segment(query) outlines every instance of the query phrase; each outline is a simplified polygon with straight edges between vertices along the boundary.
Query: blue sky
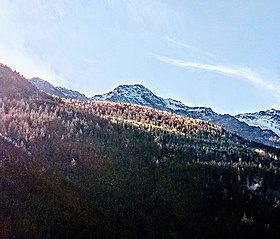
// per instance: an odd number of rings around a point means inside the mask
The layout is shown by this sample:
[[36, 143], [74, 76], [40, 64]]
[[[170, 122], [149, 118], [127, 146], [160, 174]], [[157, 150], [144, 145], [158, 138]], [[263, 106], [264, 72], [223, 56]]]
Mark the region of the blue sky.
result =
[[177, 99], [190, 106], [207, 106], [220, 113], [232, 113], [251, 112], [280, 107], [280, 1], [240, 0], [225, 1], [217, 0], [202, 1], [196, 0], [73, 0], [31, 0], [27, 1], [15, 0], [0, 0], [0, 61], [19, 71], [28, 78], [38, 76], [54, 84], [77, 90], [90, 96], [107, 92], [120, 84], [130, 84], [139, 83], [144, 85], [160, 96]]

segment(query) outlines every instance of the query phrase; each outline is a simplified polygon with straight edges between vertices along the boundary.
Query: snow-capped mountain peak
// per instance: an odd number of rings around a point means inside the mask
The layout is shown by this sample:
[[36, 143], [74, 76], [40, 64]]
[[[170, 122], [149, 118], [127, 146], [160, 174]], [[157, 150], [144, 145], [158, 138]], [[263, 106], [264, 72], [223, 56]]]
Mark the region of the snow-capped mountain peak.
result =
[[280, 148], [280, 111], [274, 110], [264, 111], [258, 112], [257, 120], [254, 114], [237, 115], [236, 117], [229, 115], [223, 115], [215, 113], [211, 108], [205, 107], [190, 107], [185, 105], [180, 101], [169, 98], [165, 99], [156, 95], [151, 91], [142, 85], [138, 84], [132, 85], [120, 85], [110, 92], [100, 95], [95, 95], [89, 99], [84, 95], [76, 91], [70, 90], [60, 87], [52, 87], [48, 88], [49, 85], [44, 82], [42, 84], [40, 78], [37, 83], [34, 79], [30, 82], [33, 84], [39, 89], [51, 94], [66, 98], [70, 98], [85, 101], [104, 101], [128, 103], [151, 107], [157, 109], [166, 111], [184, 116], [203, 120], [220, 126], [229, 131], [249, 140], [273, 146]]
[[[147, 88], [139, 84], [133, 85], [121, 85], [117, 87], [112, 91], [108, 93], [101, 95], [96, 95], [90, 99], [93, 101], [108, 101], [130, 103], [135, 104], [152, 107], [158, 109], [180, 114], [186, 114], [186, 112], [195, 116], [203, 114], [206, 115], [215, 115], [211, 108], [201, 107], [189, 107], [185, 105], [180, 101], [169, 98], [165, 99], [160, 97], [156, 95], [151, 91]], [[199, 118], [198, 116], [193, 118]]]
[[142, 85], [138, 84], [134, 84], [136, 85], [121, 85], [117, 87], [112, 91], [106, 94], [93, 96], [91, 99], [93, 101], [106, 101], [121, 102], [135, 104], [147, 106], [152, 107], [159, 109], [162, 109], [162, 105], [165, 105], [165, 101], [161, 98], [152, 93], [151, 91]]
[[[235, 133], [244, 138], [250, 140], [266, 144], [275, 146], [280, 147], [280, 138], [273, 131], [269, 130], [262, 130], [258, 125], [252, 126], [240, 121], [233, 116], [229, 115], [223, 115], [215, 113], [211, 108], [205, 107], [190, 107], [185, 105], [181, 102], [170, 98], [166, 99], [157, 96], [151, 91], [142, 85], [137, 84], [135, 85], [121, 85], [117, 87], [112, 91], [108, 93], [101, 95], [97, 95], [91, 98], [92, 101], [105, 101], [120, 102], [136, 104], [150, 107], [170, 112], [189, 117], [204, 120], [221, 126], [230, 132]], [[270, 113], [275, 114], [274, 111]]]

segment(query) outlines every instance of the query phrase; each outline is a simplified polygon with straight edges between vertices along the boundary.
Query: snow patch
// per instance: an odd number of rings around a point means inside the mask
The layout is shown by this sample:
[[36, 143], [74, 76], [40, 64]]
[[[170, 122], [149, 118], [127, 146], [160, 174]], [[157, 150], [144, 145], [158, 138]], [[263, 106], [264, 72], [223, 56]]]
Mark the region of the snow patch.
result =
[[253, 126], [259, 127], [264, 130], [270, 130], [277, 134], [279, 137], [280, 135], [280, 111], [279, 111], [273, 109], [266, 111], [262, 111], [254, 113], [252, 113], [240, 114], [236, 116], [237, 119], [248, 124], [248, 125]]

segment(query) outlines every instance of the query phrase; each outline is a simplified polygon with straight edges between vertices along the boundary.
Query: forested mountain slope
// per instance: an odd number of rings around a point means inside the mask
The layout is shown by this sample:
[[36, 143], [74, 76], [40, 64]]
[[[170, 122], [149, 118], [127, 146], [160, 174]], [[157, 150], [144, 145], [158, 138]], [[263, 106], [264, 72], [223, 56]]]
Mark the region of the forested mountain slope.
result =
[[39, 91], [35, 88], [35, 87], [16, 71], [12, 71], [12, 69], [2, 64], [0, 64], [0, 93], [1, 97], [11, 97], [9, 96], [16, 97], [29, 96], [34, 94]]
[[215, 112], [210, 108], [206, 107], [192, 107], [184, 105], [182, 102], [169, 98], [165, 99], [156, 95], [151, 91], [142, 85], [138, 84], [132, 85], [120, 85], [110, 92], [100, 95], [96, 95], [90, 98], [88, 98], [79, 92], [60, 87], [55, 87], [43, 80], [38, 78], [35, 78], [28, 80], [39, 89], [49, 94], [64, 98], [81, 100], [86, 102], [93, 101], [99, 101], [123, 103], [128, 103], [151, 107], [156, 109], [174, 113], [185, 116], [202, 120], [216, 124], [235, 134], [239, 135], [245, 139], [280, 148], [280, 140], [277, 129], [277, 119], [268, 123], [260, 124], [261, 120], [254, 120], [254, 122], [249, 121], [237, 116], [232, 116], [228, 114], [219, 114]]
[[228, 114], [219, 114], [215, 112], [210, 108], [206, 107], [190, 107], [185, 105], [181, 102], [173, 99], [165, 99], [158, 96], [142, 85], [136, 84], [134, 85], [121, 85], [117, 87], [112, 91], [101, 95], [96, 95], [91, 98], [92, 101], [101, 101], [114, 102], [131, 103], [151, 107], [169, 112], [175, 113], [180, 115], [203, 120], [220, 126], [233, 133], [237, 134], [245, 139], [276, 147], [280, 147], [280, 139], [273, 127], [266, 127], [265, 128], [258, 124], [246, 124], [250, 121], [242, 120], [238, 120], [242, 118], [232, 116]]
[[279, 161], [280, 153], [278, 149], [247, 141], [215, 125], [199, 120], [185, 117], [139, 105], [102, 102], [86, 102], [53, 97], [43, 94], [29, 85], [25, 89], [25, 79], [21, 79], [24, 88], [13, 87], [14, 81], [5, 77], [5, 83], [10, 91], [7, 98], [4, 87], [0, 93], [0, 206], [0, 238], [210, 238], [263, 237], [278, 238], [280, 234], [278, 229], [280, 214]]

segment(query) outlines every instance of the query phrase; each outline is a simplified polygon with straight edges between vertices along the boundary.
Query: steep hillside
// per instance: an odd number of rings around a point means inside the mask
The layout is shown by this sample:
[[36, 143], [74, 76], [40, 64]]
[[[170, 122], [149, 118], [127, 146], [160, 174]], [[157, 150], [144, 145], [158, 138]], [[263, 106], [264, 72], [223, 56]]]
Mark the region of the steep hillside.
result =
[[204, 120], [221, 126], [227, 130], [240, 136], [245, 139], [280, 148], [280, 138], [274, 128], [264, 127], [258, 124], [248, 123], [243, 120], [238, 121], [238, 118], [227, 114], [224, 115], [215, 113], [211, 108], [203, 107], [190, 107], [185, 105], [181, 102], [170, 98], [166, 99], [157, 96], [148, 89], [142, 85], [137, 84], [133, 85], [120, 85], [111, 92], [101, 95], [95, 95], [89, 99], [84, 95], [76, 91], [73, 91], [65, 88], [49, 86], [49, 83], [46, 84], [43, 80], [37, 81], [29, 80], [39, 89], [51, 95], [55, 95], [59, 97], [74, 99], [85, 101], [104, 101], [111, 102], [128, 103], [141, 105], [151, 107], [189, 117]]
[[[280, 192], [279, 149], [247, 141], [211, 123], [144, 106], [127, 103], [99, 102], [88, 102], [49, 96], [38, 92], [32, 95], [25, 93], [9, 98], [0, 92], [0, 206], [0, 238], [175, 238], [229, 238], [260, 237], [279, 238]], [[20, 88], [23, 93], [25, 88]]]
[[[5, 210], [0, 213], [1, 222], [5, 230], [2, 235], [20, 236], [24, 238], [44, 238], [47, 232], [53, 238], [91, 238], [97, 236], [101, 238], [129, 238], [176, 235], [180, 237], [192, 237], [198, 233], [208, 238], [218, 234], [221, 238], [225, 238], [233, 231], [239, 236], [256, 234], [265, 235], [264, 225], [270, 224], [270, 235], [277, 235], [278, 216], [277, 201], [274, 201], [279, 189], [279, 176], [278, 161], [280, 154], [278, 150], [260, 145], [249, 143], [219, 127], [203, 121], [187, 118], [151, 108], [128, 104], [96, 102], [89, 104], [79, 101], [51, 98], [47, 99], [33, 98], [18, 100], [2, 99], [0, 109], [7, 109], [1, 112], [1, 133], [29, 156], [26, 161], [19, 161], [17, 154], [2, 163], [0, 176], [2, 183], [2, 204]], [[221, 230], [220, 225], [232, 225]], [[201, 223], [202, 217], [209, 223]]]
[[12, 69], [7, 66], [0, 64], [0, 93], [1, 97], [19, 97], [24, 96], [26, 97], [31, 96], [37, 93], [39, 91], [31, 84], [22, 76], [17, 72], [12, 70]]
[[22, 149], [22, 147], [16, 142], [11, 140], [11, 138], [8, 138], [4, 136], [0, 133], [0, 168], [6, 163], [16, 160], [14, 161], [19, 162], [23, 162], [27, 163], [27, 161], [28, 155], [26, 151]]
[[[195, 150], [197, 155], [204, 156], [205, 152], [210, 157], [219, 156], [215, 159], [219, 161], [222, 155], [224, 161], [238, 161], [242, 155], [248, 160], [257, 163], [262, 163], [262, 158], [254, 151], [260, 148], [265, 151], [269, 150], [271, 159], [278, 156], [274, 155], [275, 149], [247, 142], [241, 138], [226, 131], [220, 127], [200, 120], [185, 117], [147, 107], [137, 105], [127, 104], [99, 102], [85, 103], [80, 101], [55, 99], [44, 99], [33, 97], [26, 101], [20, 100], [0, 99], [0, 112], [2, 124], [0, 128], [1, 134], [5, 137], [10, 137], [14, 143], [33, 153], [38, 151], [41, 158], [45, 155], [42, 152], [48, 151], [45, 144], [51, 140], [59, 140], [61, 146], [69, 140], [74, 143], [81, 141], [90, 142], [92, 133], [89, 128], [98, 128], [98, 121], [101, 119], [108, 121], [117, 127], [134, 128], [139, 130], [153, 138], [157, 145], [172, 151], [173, 149], [180, 150], [186, 153], [190, 150]], [[270, 157], [266, 156], [265, 159]]]

